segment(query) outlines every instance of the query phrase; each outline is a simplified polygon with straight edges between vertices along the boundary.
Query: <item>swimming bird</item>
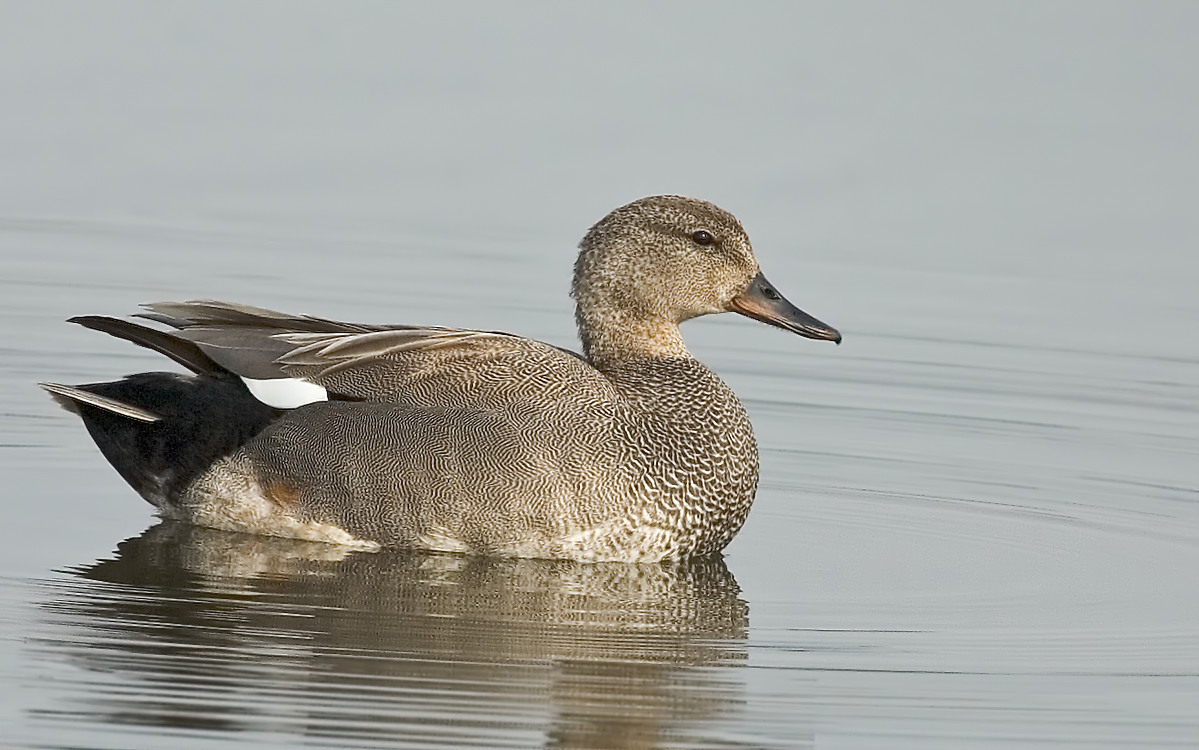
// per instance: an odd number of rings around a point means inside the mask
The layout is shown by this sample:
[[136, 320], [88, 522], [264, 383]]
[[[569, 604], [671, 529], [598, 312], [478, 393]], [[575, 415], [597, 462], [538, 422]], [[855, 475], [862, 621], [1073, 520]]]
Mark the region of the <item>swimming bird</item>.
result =
[[686, 350], [678, 324], [696, 316], [733, 311], [808, 338], [841, 342], [841, 333], [795, 307], [763, 276], [744, 229], [733, 215], [708, 202], [680, 196], [649, 196], [616, 209], [593, 226], [580, 243], [571, 289], [582, 350], [578, 353], [508, 333], [405, 325], [362, 325], [211, 300], [149, 304], [139, 316], [161, 327], [104, 316], [75, 316], [73, 322], [157, 351], [191, 372], [134, 374], [113, 382], [80, 385], [40, 384], [61, 404], [79, 415], [106, 459], [163, 516], [215, 528], [337, 543], [369, 549], [388, 546], [499, 556], [638, 562], [697, 557], [723, 549], [746, 520], [758, 484], [758, 449], [748, 415], [728, 385]]

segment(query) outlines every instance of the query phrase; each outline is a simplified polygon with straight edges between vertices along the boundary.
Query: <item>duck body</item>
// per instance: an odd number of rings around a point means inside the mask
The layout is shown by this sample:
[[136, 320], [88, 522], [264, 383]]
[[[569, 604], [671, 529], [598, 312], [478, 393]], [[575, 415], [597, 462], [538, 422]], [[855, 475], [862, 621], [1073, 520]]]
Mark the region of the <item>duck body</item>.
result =
[[[150, 304], [148, 316], [171, 331], [95, 315], [74, 321], [162, 352], [194, 374], [147, 373], [113, 382], [80, 386], [43, 384], [61, 403], [80, 414], [107, 459], [161, 514], [206, 526], [355, 545], [423, 548], [472, 554], [635, 562], [688, 558], [719, 551], [730, 541], [748, 516], [758, 481], [758, 450], [747, 414], [732, 390], [687, 351], [677, 329], [681, 320], [712, 312], [735, 310], [810, 337], [840, 340], [838, 332], [791, 306], [761, 275], [739, 222], [711, 204], [674, 196], [656, 196], [619, 208], [592, 229], [582, 243], [572, 290], [584, 350], [581, 355], [506, 333], [441, 328], [358, 325], [212, 301]], [[253, 394], [259, 383], [304, 381], [327, 398], [291, 408], [267, 405]]]
[[[319, 529], [341, 528], [354, 538], [384, 545], [512, 556], [631, 561], [693, 556], [721, 549], [746, 519], [757, 482], [757, 450], [747, 416], [729, 389], [696, 360], [641, 361], [615, 376], [593, 382], [581, 372], [572, 389], [531, 401], [502, 388], [469, 390], [467, 398], [438, 393], [433, 404], [417, 396], [364, 409], [360, 403], [337, 401], [315, 403], [285, 414], [198, 479], [181, 498], [186, 518], [229, 528], [273, 528], [279, 519], [245, 516], [245, 496], [265, 499], [248, 507], [279, 508]], [[497, 383], [527, 383], [531, 373], [494, 365], [489, 374], [506, 378]], [[688, 389], [671, 388], [687, 376]]]

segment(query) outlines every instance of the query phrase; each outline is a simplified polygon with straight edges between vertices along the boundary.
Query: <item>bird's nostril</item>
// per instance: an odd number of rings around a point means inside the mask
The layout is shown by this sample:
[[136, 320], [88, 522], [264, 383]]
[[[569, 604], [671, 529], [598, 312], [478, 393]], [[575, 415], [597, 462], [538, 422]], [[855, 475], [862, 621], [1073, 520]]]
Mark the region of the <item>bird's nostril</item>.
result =
[[766, 285], [761, 285], [760, 290], [769, 300], [776, 301], [782, 298], [772, 287]]

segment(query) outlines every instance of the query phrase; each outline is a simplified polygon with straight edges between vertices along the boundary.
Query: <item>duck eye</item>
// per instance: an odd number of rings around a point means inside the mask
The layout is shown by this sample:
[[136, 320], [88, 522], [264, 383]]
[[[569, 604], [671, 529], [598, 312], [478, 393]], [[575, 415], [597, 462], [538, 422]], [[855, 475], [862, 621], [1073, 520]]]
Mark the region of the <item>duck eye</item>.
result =
[[710, 232], [700, 229], [691, 234], [691, 238], [697, 245], [704, 246], [712, 246], [715, 242], [715, 238]]

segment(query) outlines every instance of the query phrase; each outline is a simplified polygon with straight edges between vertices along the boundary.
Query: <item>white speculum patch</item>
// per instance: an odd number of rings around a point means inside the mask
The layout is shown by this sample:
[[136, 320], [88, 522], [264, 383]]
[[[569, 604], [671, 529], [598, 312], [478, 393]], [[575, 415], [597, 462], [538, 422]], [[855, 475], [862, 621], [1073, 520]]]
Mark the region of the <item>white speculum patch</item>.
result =
[[327, 390], [320, 385], [303, 380], [291, 378], [263, 379], [256, 379], [241, 377], [241, 379], [253, 396], [261, 402], [269, 406], [280, 409], [291, 409], [311, 403], [328, 400]]

